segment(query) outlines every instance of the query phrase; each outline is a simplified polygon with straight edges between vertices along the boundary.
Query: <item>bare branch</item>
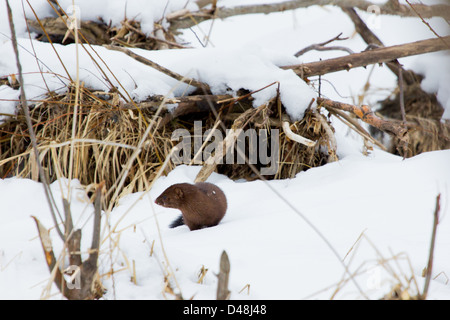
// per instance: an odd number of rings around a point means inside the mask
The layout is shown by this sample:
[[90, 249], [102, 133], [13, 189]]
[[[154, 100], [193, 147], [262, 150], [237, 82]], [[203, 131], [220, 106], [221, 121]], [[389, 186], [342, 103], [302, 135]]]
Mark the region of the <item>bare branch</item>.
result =
[[[400, 112], [401, 110], [403, 128], [407, 131], [407, 124], [405, 108], [404, 97], [404, 92], [403, 73], [403, 69], [401, 64], [399, 64], [398, 67], [398, 82], [400, 93], [399, 92], [400, 108]], [[402, 143], [403, 155], [403, 159], [405, 159], [408, 153], [408, 140], [410, 139], [405, 139]]]
[[434, 214], [433, 226], [432, 235], [429, 254], [428, 264], [426, 270], [426, 276], [425, 283], [422, 295], [421, 296], [422, 299], [426, 299], [428, 293], [429, 285], [431, 278], [434, 252], [436, 235], [437, 228], [439, 221], [440, 204], [440, 200], [441, 194], [437, 194], [439, 195], [436, 198], [436, 202]]
[[44, 253], [46, 262], [49, 269], [50, 273], [54, 273], [54, 282], [62, 294], [67, 288], [66, 282], [57, 264], [57, 261], [53, 251], [51, 239], [49, 235], [49, 232], [41, 223], [36, 217], [32, 216], [36, 224], [38, 231], [39, 237]]
[[316, 44], [311, 45], [297, 52], [297, 53], [293, 56], [298, 57], [309, 51], [314, 50], [320, 51], [335, 50], [339, 50], [347, 52], [351, 54], [355, 53], [350, 49], [346, 47], [338, 46], [326, 47], [324, 46], [334, 41], [336, 41], [345, 40], [349, 38], [341, 38], [339, 37], [343, 34], [341, 32], [340, 34], [333, 38], [329, 40], [322, 43]]
[[195, 182], [202, 182], [206, 180], [216, 168], [218, 163], [220, 163], [221, 159], [225, 156], [230, 148], [234, 146], [234, 143], [242, 129], [245, 127], [251, 117], [255, 115], [258, 111], [260, 107], [256, 109], [251, 108], [242, 113], [234, 122], [231, 129], [226, 136], [223, 142], [215, 149], [215, 153], [206, 160], [204, 165], [199, 172], [196, 177]]
[[[449, 43], [442, 39], [442, 37], [436, 33], [436, 31], [431, 27], [429, 23], [425, 21], [420, 12], [419, 13], [417, 9], [416, 11], [415, 5], [414, 7], [408, 0], [405, 0], [407, 3], [411, 8], [417, 15], [422, 21], [431, 31], [432, 32], [445, 43], [449, 48], [450, 44]], [[450, 8], [446, 8], [448, 9], [446, 11], [448, 12]]]
[[371, 110], [369, 106], [365, 105], [360, 107], [352, 105], [334, 101], [328, 99], [318, 98], [317, 103], [327, 108], [337, 109], [349, 112], [353, 114], [363, 121], [377, 128], [382, 131], [395, 135], [398, 139], [403, 139], [407, 133], [407, 129], [403, 128], [402, 124], [397, 121], [392, 120], [390, 121], [380, 118]]
[[[276, 12], [280, 12], [317, 5], [321, 6], [330, 5], [335, 5], [341, 7], [354, 7], [366, 11], [369, 7], [374, 5], [374, 3], [364, 0], [292, 0], [272, 4], [250, 5], [246, 5], [229, 8], [224, 8], [220, 7], [215, 10], [202, 9], [196, 12], [187, 12], [183, 15], [179, 15], [172, 19], [168, 19], [171, 24], [170, 29], [172, 30], [188, 28], [193, 26], [203, 21], [215, 18], [224, 19], [232, 16], [248, 14], [266, 14]], [[422, 17], [427, 18], [438, 16], [445, 18], [446, 20], [450, 20], [450, 10], [448, 10], [448, 5], [429, 5], [417, 4], [413, 7]], [[395, 4], [389, 1], [384, 4], [376, 4], [380, 9], [381, 14], [415, 17], [416, 13], [407, 5], [399, 4]]]
[[[438, 51], [449, 49], [440, 39], [433, 38], [395, 46], [373, 49], [375, 50], [366, 51], [337, 58], [329, 59], [316, 62], [280, 67], [283, 69], [291, 69], [298, 75], [304, 79], [313, 76], [326, 74], [344, 70], [349, 70], [353, 68], [365, 66], [372, 64], [391, 61], [398, 58]], [[450, 41], [450, 36], [442, 38], [445, 40]]]
[[104, 45], [104, 47], [110, 50], [114, 50], [119, 51], [126, 54], [136, 60], [157, 70], [181, 82], [200, 88], [204, 87], [208, 91], [210, 90], [208, 85], [206, 83], [200, 82], [194, 79], [187, 78], [164, 67], [152, 61], [129, 50], [122, 47], [115, 46], [109, 45]]
[[290, 128], [290, 123], [287, 118], [288, 117], [284, 117], [282, 120], [282, 127], [283, 131], [288, 138], [295, 142], [299, 143], [308, 147], [313, 147], [316, 145], [317, 141], [313, 141], [304, 137], [294, 133]]
[[60, 230], [55, 211], [57, 212], [61, 220], [63, 220], [59, 212], [52, 194], [50, 188], [47, 178], [40, 162], [39, 152], [38, 149], [36, 136], [32, 124], [24, 89], [24, 83], [18, 49], [17, 40], [12, 16], [12, 12], [8, 0], [5, 0], [7, 8], [9, 22], [11, 33], [11, 39], [15, 56], [20, 86], [20, 103], [25, 116], [30, 138], [39, 172], [39, 176], [44, 188], [44, 192], [46, 197], [54, 224], [54, 226], [58, 234], [64, 242], [65, 238], [61, 230]]
[[[340, 9], [342, 9], [350, 18], [353, 22], [356, 30], [360, 35], [363, 39], [369, 46], [366, 50], [377, 48], [384, 47], [383, 42], [369, 29], [365, 23], [359, 16], [353, 8], [348, 8], [344, 7]], [[386, 66], [398, 77], [399, 67], [400, 66], [405, 80], [407, 84], [412, 84], [418, 81], [418, 77], [413, 71], [409, 70], [404, 70], [397, 59], [395, 59], [392, 61], [386, 62]]]

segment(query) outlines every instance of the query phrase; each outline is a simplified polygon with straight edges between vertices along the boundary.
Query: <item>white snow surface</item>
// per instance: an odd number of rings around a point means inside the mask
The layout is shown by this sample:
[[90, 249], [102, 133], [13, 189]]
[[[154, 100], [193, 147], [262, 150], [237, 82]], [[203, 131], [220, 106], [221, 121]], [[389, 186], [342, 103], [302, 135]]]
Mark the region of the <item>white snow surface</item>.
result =
[[[152, 202], [164, 189], [174, 183], [192, 182], [200, 167], [179, 166], [166, 177], [160, 178], [149, 193], [134, 193], [123, 198], [111, 214], [111, 226], [115, 231], [112, 238], [118, 241], [110, 256], [108, 240], [102, 243], [100, 261], [100, 275], [109, 272], [112, 255], [114, 269], [119, 270], [114, 277], [114, 289], [111, 277], [101, 279], [108, 290], [104, 299], [163, 299], [163, 276], [159, 264], [164, 262], [163, 246], [184, 298], [214, 299], [220, 255], [224, 249], [228, 253], [231, 266], [230, 283], [231, 299], [278, 299], [329, 298], [344, 275], [344, 269], [337, 258], [318, 235], [287, 203], [291, 204], [325, 236], [342, 258], [350, 251], [345, 261], [352, 272], [359, 271], [355, 279], [365, 295], [371, 298], [379, 298], [390, 291], [396, 280], [382, 268], [379, 253], [387, 260], [399, 254], [397, 261], [390, 260], [390, 266], [407, 277], [415, 276], [420, 288], [425, 280], [420, 275], [427, 262], [437, 193], [442, 193], [440, 217], [436, 243], [430, 299], [450, 299], [450, 285], [444, 275], [450, 273], [450, 212], [448, 188], [450, 184], [450, 150], [426, 153], [407, 160], [378, 151], [367, 157], [360, 155], [350, 155], [337, 162], [300, 173], [293, 179], [265, 183], [261, 181], [249, 182], [234, 181], [215, 173], [207, 180], [218, 185], [227, 194], [228, 206], [226, 216], [218, 226], [191, 232], [186, 226], [169, 229], [168, 224], [180, 213], [176, 210], [159, 207]], [[36, 216], [48, 228], [52, 223], [41, 185], [28, 179], [9, 178], [0, 181], [0, 263], [0, 299], [38, 299], [49, 281], [49, 275], [32, 216]], [[77, 181], [72, 181], [72, 210], [76, 227], [84, 226], [82, 250], [89, 248], [93, 208]], [[339, 290], [337, 299], [358, 299], [364, 296], [349, 282]], [[67, 193], [67, 179], [52, 183], [52, 189], [57, 200]], [[50, 233], [56, 254], [63, 248], [54, 228]], [[203, 265], [208, 271], [202, 284], [197, 283], [197, 275]], [[134, 260], [137, 285], [131, 281]], [[54, 300], [61, 298], [53, 285]], [[248, 283], [251, 290], [239, 293]], [[283, 199], [274, 194], [272, 188], [282, 195]], [[154, 240], [153, 255], [149, 252]], [[365, 237], [356, 242], [362, 232]], [[159, 233], [155, 218], [161, 227]], [[403, 269], [397, 269], [397, 262]]]
[[[390, 291], [397, 281], [382, 267], [380, 253], [397, 274], [409, 278], [414, 275], [421, 291], [424, 281], [422, 271], [427, 264], [437, 194], [441, 192], [441, 206], [429, 299], [450, 299], [450, 203], [450, 150], [430, 152], [405, 160], [376, 149], [368, 157], [361, 154], [363, 148], [360, 138], [333, 118], [340, 161], [300, 173], [293, 179], [265, 182], [234, 181], [215, 173], [207, 180], [221, 187], [228, 199], [228, 208], [225, 218], [218, 226], [191, 232], [186, 226], [169, 230], [169, 223], [179, 215], [179, 210], [160, 208], [153, 201], [165, 188], [175, 183], [194, 181], [200, 167], [179, 166], [166, 177], [160, 177], [148, 193], [135, 193], [123, 197], [111, 213], [110, 222], [116, 244], [111, 250], [112, 243], [106, 235], [110, 228], [103, 227], [99, 270], [107, 292], [104, 299], [172, 299], [170, 294], [163, 295], [164, 277], [161, 268], [169, 262], [184, 298], [215, 299], [220, 255], [226, 249], [231, 263], [230, 283], [231, 299], [329, 299], [346, 274], [339, 260], [344, 259], [361, 291], [351, 281], [339, 288], [335, 299], [379, 298]], [[183, 75], [207, 82], [215, 93], [232, 93], [241, 88], [256, 90], [279, 80], [282, 100], [293, 118], [300, 118], [312, 98], [317, 96], [318, 82], [314, 78], [309, 86], [289, 71], [279, 70], [279, 66], [330, 58], [345, 54], [341, 52], [310, 52], [298, 58], [293, 54], [304, 47], [333, 38], [340, 32], [350, 39], [337, 43], [360, 53], [366, 47], [348, 18], [337, 8], [326, 6], [262, 15], [235, 16], [224, 20], [206, 21], [181, 33], [180, 40], [195, 48], [152, 52], [135, 49], [137, 53]], [[0, 180], [0, 299], [62, 299], [50, 277], [32, 216], [36, 216], [48, 229], [53, 225], [41, 184], [28, 179], [9, 178]], [[24, 75], [27, 100], [43, 99], [48, 89], [58, 92], [66, 89], [68, 77], [50, 45], [29, 39], [23, 17], [21, 1], [10, 1], [20, 45], [20, 57]], [[138, 102], [154, 94], [177, 96], [191, 92], [195, 88], [181, 85], [171, 78], [118, 52], [95, 46], [87, 50], [95, 57], [99, 54], [117, 78], [118, 82], [107, 72], [114, 86], [121, 85]], [[323, 77], [321, 91], [323, 96], [343, 102], [357, 103], [367, 80], [371, 85], [361, 101], [375, 107], [378, 101], [389, 96], [396, 85], [396, 79], [387, 68], [377, 66], [330, 74]], [[150, 1], [84, 1], [75, 1], [83, 15], [119, 24], [125, 15], [140, 20], [145, 31], [150, 33], [154, 23], [167, 13], [187, 7], [195, 11], [195, 5], [188, 1]], [[449, 66], [448, 51], [399, 59], [404, 66], [426, 75], [422, 85], [425, 91], [436, 93], [438, 99], [446, 109], [445, 118], [450, 119]], [[386, 46], [435, 37], [428, 27], [418, 18], [375, 17], [359, 11]], [[62, 211], [61, 198], [71, 193], [71, 207], [76, 227], [83, 227], [82, 250], [85, 259], [91, 240], [93, 207], [78, 181], [73, 179], [69, 193], [66, 178], [52, 183], [52, 190]], [[0, 6], [0, 78], [17, 72], [3, 2]], [[110, 89], [100, 72], [84, 50], [79, 47], [80, 80], [93, 89], [106, 91]], [[19, 92], [7, 86], [0, 86], [0, 113], [14, 114]], [[76, 75], [76, 45], [54, 45], [72, 78]], [[45, 0], [29, 0], [40, 18], [54, 15]], [[255, 106], [264, 103], [276, 94], [276, 84], [255, 94]], [[426, 20], [441, 36], [450, 34], [448, 25], [441, 17]], [[64, 247], [53, 227], [50, 232], [55, 253], [59, 255]], [[337, 252], [338, 258], [304, 217], [325, 237]], [[233, 0], [219, 0], [219, 5], [231, 6], [241, 4]], [[208, 269], [202, 284], [197, 282], [201, 267]], [[25, 5], [26, 17], [34, 18], [32, 11]], [[112, 266], [116, 272], [113, 279], [108, 274]], [[280, 1], [255, 1], [250, 3], [271, 3]], [[211, 37], [208, 42], [202, 35], [210, 33]], [[73, 2], [62, 0], [63, 7]], [[136, 275], [136, 284], [129, 279]]]

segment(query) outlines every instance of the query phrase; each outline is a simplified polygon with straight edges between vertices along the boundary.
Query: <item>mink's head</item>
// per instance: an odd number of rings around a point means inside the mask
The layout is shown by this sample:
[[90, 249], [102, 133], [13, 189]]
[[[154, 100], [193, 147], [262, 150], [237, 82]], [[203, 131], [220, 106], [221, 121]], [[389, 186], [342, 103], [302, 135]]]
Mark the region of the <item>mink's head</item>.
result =
[[155, 201], [155, 203], [164, 207], [169, 208], [180, 208], [183, 204], [185, 201], [185, 196], [183, 188], [183, 184], [176, 184], [167, 188]]

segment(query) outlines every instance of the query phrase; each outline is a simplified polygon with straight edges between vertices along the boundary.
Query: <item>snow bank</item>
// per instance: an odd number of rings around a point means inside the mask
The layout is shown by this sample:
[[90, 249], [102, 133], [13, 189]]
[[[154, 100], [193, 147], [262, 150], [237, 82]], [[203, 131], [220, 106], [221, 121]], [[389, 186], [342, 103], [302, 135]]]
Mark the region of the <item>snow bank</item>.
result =
[[[233, 93], [242, 88], [252, 91], [260, 89], [277, 81], [280, 83], [281, 99], [290, 115], [296, 119], [300, 118], [312, 99], [316, 96], [312, 89], [291, 70], [282, 70], [274, 64], [280, 61], [296, 61], [292, 57], [284, 56], [255, 47], [244, 47], [246, 48], [228, 50], [220, 49], [193, 49], [158, 51], [150, 51], [135, 49], [133, 51], [180, 74], [200, 80], [209, 84], [214, 94]], [[84, 82], [87, 87], [108, 92], [109, 88], [100, 71], [87, 52], [96, 57], [97, 53], [119, 81], [118, 83], [99, 58], [95, 58], [115, 86], [125, 93], [118, 84], [122, 84], [126, 91], [137, 101], [142, 101], [153, 95], [160, 95], [172, 97], [186, 94], [187, 86], [121, 53], [96, 46], [92, 49], [86, 46], [87, 51], [79, 48], [80, 81]], [[69, 77], [76, 79], [75, 44], [65, 46], [56, 44], [54, 46], [68, 71], [67, 75], [55, 52], [49, 44], [21, 39], [19, 52], [24, 78], [26, 95], [29, 100], [43, 99], [49, 90], [58, 92], [65, 91]], [[4, 57], [0, 63], [0, 74], [6, 75], [18, 72], [14, 64], [10, 62], [15, 60], [11, 43], [7, 42], [0, 49], [0, 55]], [[254, 94], [254, 105], [258, 107], [276, 95], [277, 84]], [[3, 100], [0, 104], [0, 111], [2, 106], [11, 102]], [[38, 63], [31, 53], [34, 51], [39, 58]], [[188, 93], [196, 88], [190, 87]]]
[[[152, 32], [154, 28], [154, 22], [162, 21], [164, 24], [164, 17], [168, 14], [185, 8], [194, 11], [199, 10], [194, 1], [178, 0], [163, 1], [157, 0], [114, 0], [105, 2], [101, 1], [83, 0], [59, 0], [58, 2], [63, 10], [70, 13], [74, 2], [79, 11], [81, 20], [86, 20], [97, 21], [101, 19], [106, 23], [115, 26], [120, 26], [120, 22], [126, 18], [131, 20], [135, 20], [141, 22], [142, 31], [148, 34]], [[37, 16], [41, 19], [47, 17], [55, 17], [57, 16], [47, 0], [29, 0], [32, 10], [25, 0], [22, 8], [22, 1], [9, 1], [13, 14], [16, 31], [18, 37], [28, 38], [28, 35], [23, 11], [25, 10], [25, 16], [29, 19], [35, 20], [34, 10]], [[0, 41], [4, 41], [4, 37], [10, 39], [10, 33], [5, 2], [0, 5], [0, 20], [5, 22], [0, 24]]]
[[421, 86], [423, 90], [429, 93], [436, 93], [437, 99], [445, 109], [442, 119], [446, 119], [450, 120], [450, 51], [432, 53], [427, 59], [417, 58], [414, 70], [420, 74], [424, 75], [424, 79], [422, 81]]
[[[111, 214], [111, 226], [117, 229], [113, 236], [118, 242], [119, 251], [113, 251], [113, 267], [121, 271], [115, 274], [113, 291], [111, 278], [103, 278], [107, 290], [106, 299], [162, 299], [163, 277], [159, 264], [164, 262], [163, 245], [184, 297], [198, 299], [214, 299], [220, 255], [223, 250], [227, 251], [231, 264], [230, 287], [232, 299], [276, 299], [329, 298], [344, 273], [342, 266], [330, 250], [311, 228], [261, 181], [249, 182], [234, 182], [221, 175], [213, 174], [208, 181], [214, 182], [223, 189], [228, 199], [229, 206], [226, 216], [218, 226], [191, 232], [186, 226], [173, 229], [168, 228], [169, 223], [179, 215], [178, 211], [157, 206], [152, 202], [167, 186], [179, 182], [192, 182], [200, 167], [179, 166], [167, 176], [159, 179], [149, 194], [136, 193], [123, 198]], [[450, 274], [450, 211], [448, 189], [450, 182], [450, 150], [426, 153], [407, 160], [381, 152], [376, 152], [370, 157], [354, 155], [334, 163], [300, 173], [294, 179], [269, 182], [280, 194], [312, 222], [327, 238], [343, 258], [363, 231], [386, 259], [403, 252], [410, 259], [414, 276], [420, 284], [424, 282], [420, 275], [427, 262], [436, 194], [443, 193], [434, 262], [430, 298], [450, 299], [450, 286], [440, 272]], [[1, 259], [0, 286], [0, 298], [38, 299], [49, 277], [35, 227], [30, 215], [36, 215], [48, 228], [52, 225], [40, 184], [24, 179], [0, 179], [0, 255]], [[390, 290], [394, 281], [377, 262], [377, 252], [364, 238], [354, 249], [354, 258], [346, 260], [352, 272], [363, 265], [356, 279], [366, 295], [372, 298], [379, 298]], [[74, 181], [72, 210], [77, 227], [91, 221], [93, 209]], [[102, 243], [100, 274], [108, 272], [110, 267], [109, 240]], [[336, 297], [346, 299], [361, 298], [361, 294], [351, 284], [347, 284]], [[51, 184], [57, 198], [67, 193], [64, 180]], [[89, 246], [91, 227], [89, 223], [83, 230], [83, 249]], [[197, 274], [203, 266], [208, 269], [203, 284], [197, 284]], [[62, 245], [53, 229], [51, 234], [57, 253]], [[130, 281], [133, 260], [136, 268], [137, 285]], [[155, 221], [155, 214], [160, 226], [162, 244]], [[238, 291], [250, 284], [250, 293]], [[154, 241], [154, 254], [150, 257], [150, 245]], [[403, 271], [409, 278], [411, 274], [407, 265]], [[329, 285], [330, 289], [311, 296]], [[54, 286], [51, 292], [58, 293]]]

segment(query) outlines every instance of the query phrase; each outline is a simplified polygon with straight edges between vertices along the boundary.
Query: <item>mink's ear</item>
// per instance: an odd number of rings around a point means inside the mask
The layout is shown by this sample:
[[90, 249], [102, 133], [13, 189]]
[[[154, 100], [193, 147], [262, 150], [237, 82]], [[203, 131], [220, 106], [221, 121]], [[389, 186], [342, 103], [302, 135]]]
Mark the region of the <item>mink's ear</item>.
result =
[[183, 190], [182, 192], [181, 188], [176, 188], [175, 190], [175, 194], [176, 194], [178, 198], [181, 198], [179, 199], [183, 198]]

